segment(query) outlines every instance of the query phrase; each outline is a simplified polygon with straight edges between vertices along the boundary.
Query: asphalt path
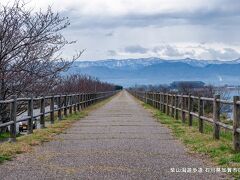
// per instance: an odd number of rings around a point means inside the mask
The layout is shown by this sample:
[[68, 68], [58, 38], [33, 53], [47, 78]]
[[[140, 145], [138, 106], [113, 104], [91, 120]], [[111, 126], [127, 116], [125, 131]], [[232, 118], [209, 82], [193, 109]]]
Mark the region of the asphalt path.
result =
[[204, 172], [213, 166], [197, 156], [188, 153], [186, 149], [177, 139], [173, 137], [170, 130], [158, 122], [153, 118], [151, 113], [144, 109], [140, 103], [125, 91], [122, 91], [109, 102], [103, 106], [91, 112], [88, 116], [77, 122], [69, 129], [62, 134], [57, 136], [56, 140], [44, 144], [35, 148], [33, 152], [19, 155], [12, 161], [6, 162], [0, 166], [0, 179], [5, 180], [10, 180], [14, 179], [18, 180], [53, 179], [152, 179], [202, 179], [227, 179], [226, 175], [221, 173], [216, 173]]

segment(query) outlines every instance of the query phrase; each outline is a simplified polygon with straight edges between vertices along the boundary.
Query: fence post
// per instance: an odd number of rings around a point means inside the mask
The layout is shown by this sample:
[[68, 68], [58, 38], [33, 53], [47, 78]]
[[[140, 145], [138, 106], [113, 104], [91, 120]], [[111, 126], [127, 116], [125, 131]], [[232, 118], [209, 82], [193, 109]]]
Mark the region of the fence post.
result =
[[15, 96], [10, 97], [14, 100], [13, 101], [11, 104], [10, 111], [11, 109], [10, 114], [10, 120], [13, 121], [13, 124], [10, 125], [10, 142], [15, 142], [16, 140], [17, 131], [16, 130], [16, 125], [17, 109], [17, 96], [13, 95]]
[[72, 114], [72, 112], [73, 106], [72, 108], [73, 104], [72, 101], [73, 103], [72, 99], [72, 95], [70, 95], [69, 98], [69, 114]]
[[203, 119], [200, 117], [203, 116], [203, 101], [199, 95], [198, 100], [198, 113], [199, 127], [199, 132], [203, 133]]
[[161, 111], [164, 112], [164, 93], [161, 93]]
[[74, 99], [73, 97], [73, 104], [74, 102], [73, 108], [75, 114], [77, 110], [77, 103], [76, 105], [77, 101], [77, 95], [73, 95]]
[[84, 109], [83, 100], [83, 94], [80, 94], [80, 109], [83, 110]]
[[90, 106], [90, 94], [89, 92], [87, 96], [88, 102], [87, 106]]
[[152, 106], [155, 107], [155, 94], [156, 93], [152, 92], [152, 99], [151, 97], [152, 101]]
[[40, 128], [45, 128], [45, 97], [43, 96], [40, 101], [40, 114], [41, 112], [40, 121]]
[[147, 103], [147, 92], [145, 92], [145, 103]]
[[157, 101], [158, 99], [157, 106], [158, 110], [160, 110], [160, 93], [158, 93], [157, 98], [158, 96]]
[[186, 119], [185, 112], [184, 113], [185, 108], [184, 110], [185, 106], [185, 99], [183, 94], [181, 94], [181, 113], [182, 123], [185, 123]]
[[[91, 93], [91, 104], [93, 104], [94, 100], [94, 96], [93, 95], [95, 94]], [[109, 98], [109, 95], [108, 96]]]
[[157, 108], [157, 93], [155, 91], [153, 94], [154, 105], [153, 103], [154, 108]]
[[95, 93], [92, 93], [92, 104], [96, 103], [95, 102]]
[[29, 101], [28, 99], [28, 117], [29, 115], [28, 123], [28, 127], [27, 134], [29, 134], [33, 133], [33, 97], [32, 95]]
[[91, 104], [91, 93], [89, 93], [88, 96], [88, 106], [92, 105]]
[[188, 114], [189, 126], [192, 126], [192, 117], [191, 113], [193, 108], [192, 97], [191, 99], [191, 94], [189, 94], [188, 99]]
[[151, 92], [148, 92], [148, 104], [151, 105]]
[[148, 93], [144, 92], [144, 97], [145, 95], [144, 100], [145, 98], [145, 103], [147, 103], [147, 98], [146, 94]]
[[54, 97], [53, 95], [50, 99], [50, 120], [51, 124], [54, 124]]
[[152, 92], [149, 92], [149, 103], [152, 107]]
[[151, 97], [152, 101], [152, 106], [155, 107], [155, 94], [156, 93], [152, 92], [152, 99]]
[[77, 97], [77, 110], [80, 111], [80, 94], [78, 94]]
[[99, 99], [99, 94], [100, 93], [96, 92], [96, 102], [100, 101], [99, 100], [98, 97]]
[[171, 116], [174, 117], [174, 94], [171, 94]]
[[159, 108], [162, 113], [162, 93], [159, 93]]
[[214, 139], [219, 139], [220, 133], [220, 127], [217, 123], [219, 120], [220, 122], [220, 102], [217, 101], [220, 99], [220, 95], [216, 95], [214, 96], [213, 107], [213, 117], [214, 125], [213, 123], [214, 129], [213, 135]]
[[166, 113], [166, 94], [164, 92], [163, 97], [163, 113]]
[[83, 102], [83, 108], [86, 108], [86, 93], [84, 93], [83, 96], [83, 100], [84, 104]]
[[84, 108], [84, 104], [83, 103], [84, 99], [83, 98], [83, 94], [80, 95], [80, 100], [81, 110], [85, 109]]
[[88, 105], [88, 94], [86, 92], [84, 95], [85, 104], [84, 107], [86, 108]]
[[175, 115], [174, 115], [176, 120], [178, 120], [179, 119], [178, 114], [178, 103], [179, 105], [178, 99], [178, 95], [175, 95]]
[[155, 96], [155, 108], [159, 109], [158, 108], [158, 93], [156, 91]]
[[[91, 104], [95, 103], [94, 102], [94, 93], [91, 93]], [[108, 96], [109, 98], [109, 95]]]
[[152, 107], [152, 92], [149, 92], [149, 99], [150, 103], [149, 103]]
[[68, 100], [67, 95], [65, 95], [64, 98], [64, 114], [65, 118], [67, 115], [67, 111], [68, 107], [67, 108], [68, 105], [67, 98]]
[[236, 103], [239, 102], [240, 98], [239, 96], [234, 96], [233, 103], [234, 103], [233, 110], [233, 144], [234, 150], [239, 152], [240, 150], [240, 134], [237, 130], [240, 126], [240, 105]]
[[151, 104], [151, 92], [148, 92], [148, 102], [150, 106]]
[[58, 120], [62, 120], [62, 110], [61, 107], [62, 109], [61, 104], [61, 94], [58, 98]]
[[169, 105], [169, 94], [166, 94], [166, 98], [167, 102], [166, 103], [166, 107], [167, 115], [169, 115], [169, 110], [170, 112]]
[[149, 101], [150, 95], [148, 91], [147, 94], [147, 104], [150, 104], [150, 99]]

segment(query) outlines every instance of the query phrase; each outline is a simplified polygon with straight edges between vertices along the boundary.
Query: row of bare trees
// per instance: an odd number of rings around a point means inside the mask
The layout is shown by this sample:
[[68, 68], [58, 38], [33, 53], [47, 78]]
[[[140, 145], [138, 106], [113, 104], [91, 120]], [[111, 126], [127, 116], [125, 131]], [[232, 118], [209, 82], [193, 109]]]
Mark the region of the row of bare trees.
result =
[[[221, 99], [229, 100], [231, 97], [230, 93], [228, 89], [223, 87], [215, 87], [212, 85], [205, 85], [201, 87], [196, 87], [194, 81], [192, 85], [190, 82], [186, 81], [186, 82], [179, 83], [177, 87], [173, 87], [170, 85], [140, 85], [130, 88], [131, 90], [142, 91], [161, 92], [173, 94], [183, 94], [188, 95], [190, 94], [194, 96], [201, 97], [206, 97], [213, 98], [216, 94], [220, 95]], [[212, 102], [206, 101], [208, 102], [204, 102], [204, 111], [207, 113], [211, 113], [213, 108], [213, 106]], [[221, 104], [220, 110], [224, 113], [232, 112], [231, 108], [233, 108], [229, 105], [225, 104]], [[194, 102], [193, 104], [193, 108], [197, 110], [198, 106], [198, 102]]]
[[[62, 33], [70, 24], [70, 23], [67, 17], [61, 17], [60, 14], [53, 12], [50, 6], [47, 10], [41, 10], [37, 11], [32, 9], [27, 8], [27, 4], [20, 0], [16, 0], [5, 5], [0, 4], [0, 100], [5, 100], [11, 98], [12, 95], [16, 95], [19, 97], [26, 97], [30, 95], [37, 96], [58, 93], [65, 94], [65, 93], [97, 91], [113, 90], [115, 86], [105, 83], [103, 83], [96, 79], [87, 76], [73, 75], [66, 77], [61, 76], [61, 72], [68, 70], [74, 61], [80, 57], [83, 51], [79, 51], [68, 60], [62, 58], [63, 50], [66, 46], [74, 44], [76, 41], [69, 41], [64, 37]], [[0, 103], [0, 123], [3, 123], [9, 120], [8, 108], [6, 104]], [[1, 129], [0, 132], [5, 130]]]
[[[169, 93], [176, 93], [190, 94], [195, 96], [212, 97], [216, 94], [217, 90], [214, 86], [210, 85], [207, 85], [200, 88], [195, 88], [195, 87], [188, 84], [185, 85], [184, 83], [182, 84], [181, 84], [176, 88], [172, 88], [171, 86], [167, 85], [137, 85], [133, 87], [129, 88], [133, 90], [144, 91], [162, 92]], [[224, 94], [224, 92], [220, 92], [223, 94]]]
[[64, 77], [60, 80], [60, 81], [54, 88], [53, 92], [56, 94], [61, 94], [65, 93], [70, 94], [68, 93], [87, 92], [95, 92], [112, 91], [116, 89], [117, 88], [115, 85], [104, 82], [102, 82], [96, 78], [90, 76], [75, 74], [76, 75], [72, 75]]

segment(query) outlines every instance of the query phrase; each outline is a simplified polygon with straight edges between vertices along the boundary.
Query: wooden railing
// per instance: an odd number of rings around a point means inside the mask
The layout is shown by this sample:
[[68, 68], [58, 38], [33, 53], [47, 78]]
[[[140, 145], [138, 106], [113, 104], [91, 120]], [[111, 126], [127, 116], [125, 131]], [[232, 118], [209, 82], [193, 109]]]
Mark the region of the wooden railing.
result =
[[[173, 117], [178, 120], [180, 116], [183, 123], [185, 123], [187, 119], [189, 127], [193, 125], [193, 116], [198, 120], [199, 132], [203, 133], [204, 128], [203, 124], [205, 120], [206, 121], [213, 125], [213, 136], [216, 140], [220, 138], [220, 128], [223, 128], [232, 131], [233, 141], [233, 147], [235, 151], [240, 151], [240, 96], [233, 96], [233, 101], [225, 100], [220, 99], [220, 95], [215, 95], [214, 98], [198, 97], [190, 95], [178, 94], [172, 94], [157, 92], [132, 91], [131, 91], [129, 92], [142, 101], [149, 104], [158, 109], [164, 113]], [[233, 106], [232, 111], [233, 115], [232, 124], [228, 124], [221, 122], [220, 117], [221, 113], [220, 109], [222, 104], [229, 105]], [[212, 110], [211, 117], [204, 115], [204, 103], [208, 102], [212, 104]], [[193, 104], [197, 105], [197, 110], [193, 111]]]
[[[57, 116], [59, 120], [62, 120], [63, 116], [68, 116], [66, 115], [71, 114], [74, 112], [80, 111], [85, 108], [92, 104], [112, 96], [119, 91], [107, 91], [109, 92], [85, 93], [77, 94], [63, 95], [59, 95], [42, 97], [32, 98], [34, 97], [28, 98], [17, 98], [16, 96], [12, 96], [12, 98], [8, 100], [0, 101], [0, 105], [6, 105], [10, 115], [10, 121], [0, 124], [0, 128], [9, 127], [10, 131], [10, 141], [15, 141], [17, 133], [17, 123], [26, 122], [27, 120], [27, 133], [29, 134], [33, 133], [33, 121], [39, 118], [40, 128], [45, 128], [45, 116], [49, 114], [50, 122], [53, 125], [55, 117], [55, 112], [57, 112]], [[23, 103], [26, 104], [27, 115], [19, 118], [17, 114], [18, 106]], [[37, 110], [41, 113], [34, 113], [34, 110]], [[38, 104], [37, 108], [33, 106]]]

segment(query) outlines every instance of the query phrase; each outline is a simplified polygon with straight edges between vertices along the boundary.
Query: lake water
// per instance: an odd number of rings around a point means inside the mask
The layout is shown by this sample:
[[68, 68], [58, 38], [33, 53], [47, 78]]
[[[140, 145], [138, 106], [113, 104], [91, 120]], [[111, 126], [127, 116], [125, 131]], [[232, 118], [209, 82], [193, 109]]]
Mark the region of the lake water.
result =
[[[224, 94], [222, 98], [220, 99], [233, 100], [233, 97], [236, 96], [240, 96], [240, 90], [229, 90], [226, 92], [224, 92]], [[223, 109], [223, 112], [221, 113], [226, 113], [229, 120], [232, 120], [233, 118], [233, 106], [225, 105]]]

